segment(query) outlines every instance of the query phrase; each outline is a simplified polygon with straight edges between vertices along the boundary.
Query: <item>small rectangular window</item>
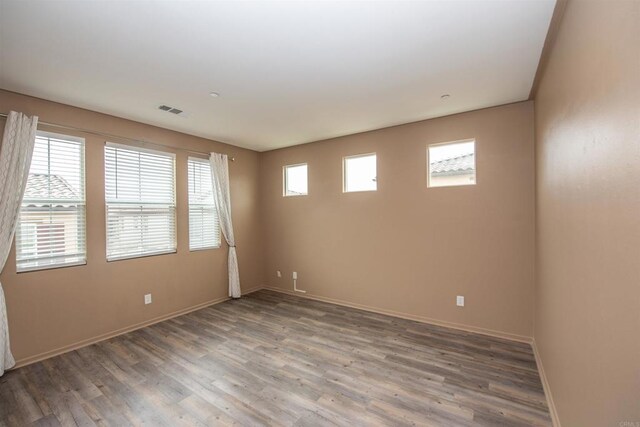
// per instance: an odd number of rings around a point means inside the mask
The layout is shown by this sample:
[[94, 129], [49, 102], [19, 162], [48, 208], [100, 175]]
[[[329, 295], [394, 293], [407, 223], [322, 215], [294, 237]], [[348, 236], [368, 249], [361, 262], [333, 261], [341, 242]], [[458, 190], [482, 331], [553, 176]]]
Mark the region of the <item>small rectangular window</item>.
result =
[[376, 153], [360, 155], [345, 157], [343, 160], [343, 192], [349, 192], [372, 191], [377, 191], [377, 176]]
[[195, 250], [220, 247], [220, 229], [213, 194], [212, 177], [210, 164], [208, 160], [200, 158], [188, 157], [188, 187], [189, 209], [189, 242], [190, 250]]
[[428, 187], [434, 187], [472, 185], [476, 184], [475, 139], [462, 141], [430, 145], [428, 149]]
[[107, 261], [176, 252], [175, 158], [174, 154], [109, 143], [105, 146], [105, 189], [107, 225]]
[[82, 264], [86, 264], [85, 213], [85, 200], [84, 139], [80, 138], [43, 132], [37, 132], [28, 179], [19, 215], [19, 223], [16, 229], [16, 250], [17, 268], [18, 272], [40, 269]]
[[306, 163], [302, 164], [290, 165], [284, 167], [283, 173], [284, 177], [284, 196], [300, 196], [308, 194], [308, 167]]

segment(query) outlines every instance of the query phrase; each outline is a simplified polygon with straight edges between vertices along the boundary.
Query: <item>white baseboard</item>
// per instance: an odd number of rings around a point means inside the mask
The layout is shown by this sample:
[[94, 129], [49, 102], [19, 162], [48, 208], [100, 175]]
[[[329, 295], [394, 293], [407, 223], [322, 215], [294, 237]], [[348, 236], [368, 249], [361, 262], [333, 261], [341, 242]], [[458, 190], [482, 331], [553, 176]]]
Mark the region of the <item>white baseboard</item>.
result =
[[446, 327], [463, 331], [476, 333], [509, 340], [531, 344], [533, 338], [515, 334], [456, 323], [400, 312], [354, 303], [348, 301], [325, 297], [306, 293], [304, 294], [285, 289], [275, 287], [265, 286], [264, 289], [296, 296], [300, 297], [334, 304], [376, 313], [429, 324]]
[[[210, 306], [221, 303], [230, 299], [229, 297], [222, 297], [195, 305], [160, 316], [122, 328], [93, 337], [76, 342], [65, 346], [24, 358], [16, 360], [16, 364], [12, 369], [19, 368], [28, 365], [93, 344], [139, 329], [167, 320], [198, 310]], [[264, 288], [262, 286], [258, 286], [245, 291], [241, 294], [246, 295]]]
[[538, 370], [540, 376], [544, 391], [546, 397], [549, 410], [552, 421], [554, 427], [561, 427], [560, 421], [558, 415], [554, 401], [552, 395], [550, 387], [537, 346], [534, 338], [531, 343], [533, 350]]

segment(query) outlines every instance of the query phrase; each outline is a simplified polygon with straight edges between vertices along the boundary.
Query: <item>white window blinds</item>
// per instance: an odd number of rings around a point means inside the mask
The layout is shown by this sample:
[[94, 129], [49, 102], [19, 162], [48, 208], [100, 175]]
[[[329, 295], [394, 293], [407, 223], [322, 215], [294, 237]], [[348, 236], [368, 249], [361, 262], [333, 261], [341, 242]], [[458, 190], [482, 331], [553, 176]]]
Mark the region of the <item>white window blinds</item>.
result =
[[107, 216], [107, 260], [113, 260], [176, 252], [175, 156], [173, 154], [108, 143], [105, 147], [105, 192]]
[[16, 233], [17, 271], [26, 271], [45, 268], [82, 264], [86, 263], [85, 209], [84, 139], [42, 132], [38, 132], [36, 139], [27, 183], [21, 207]]
[[189, 157], [188, 162], [188, 185], [189, 207], [189, 241], [190, 249], [194, 250], [220, 247], [220, 229], [216, 210], [213, 195], [211, 171], [209, 161], [205, 159]]

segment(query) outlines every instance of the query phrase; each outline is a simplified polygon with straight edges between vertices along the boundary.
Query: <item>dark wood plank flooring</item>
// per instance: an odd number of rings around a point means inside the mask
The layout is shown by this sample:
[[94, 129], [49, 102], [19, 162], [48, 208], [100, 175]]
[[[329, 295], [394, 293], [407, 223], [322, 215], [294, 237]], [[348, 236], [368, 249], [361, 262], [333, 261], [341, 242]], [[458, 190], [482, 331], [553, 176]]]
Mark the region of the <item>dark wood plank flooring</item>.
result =
[[237, 300], [219, 304], [6, 373], [0, 380], [0, 426], [86, 426], [101, 425], [118, 426], [283, 425], [287, 426], [354, 425], [510, 426], [551, 425], [545, 398], [530, 345], [400, 319], [268, 291], [260, 291]]

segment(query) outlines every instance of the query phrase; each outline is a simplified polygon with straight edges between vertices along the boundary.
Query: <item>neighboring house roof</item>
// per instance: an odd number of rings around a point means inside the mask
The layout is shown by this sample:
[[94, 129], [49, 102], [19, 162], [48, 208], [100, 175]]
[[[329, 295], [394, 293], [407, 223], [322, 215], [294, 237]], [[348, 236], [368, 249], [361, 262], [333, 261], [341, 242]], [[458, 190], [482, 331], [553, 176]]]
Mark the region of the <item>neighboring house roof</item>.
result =
[[462, 155], [430, 163], [431, 174], [434, 176], [448, 176], [463, 175], [471, 173], [475, 168], [475, 157], [474, 153]]
[[28, 201], [31, 200], [39, 200], [60, 199], [73, 200], [81, 198], [63, 177], [53, 174], [29, 174], [28, 181], [23, 199]]

